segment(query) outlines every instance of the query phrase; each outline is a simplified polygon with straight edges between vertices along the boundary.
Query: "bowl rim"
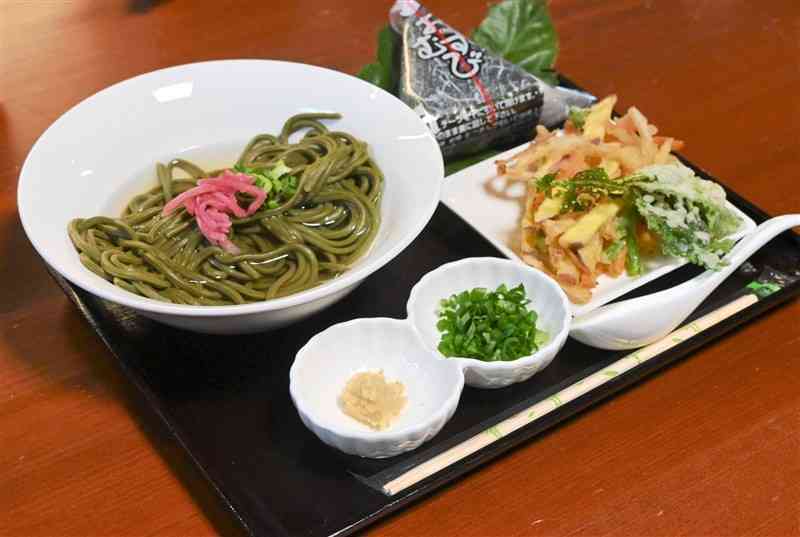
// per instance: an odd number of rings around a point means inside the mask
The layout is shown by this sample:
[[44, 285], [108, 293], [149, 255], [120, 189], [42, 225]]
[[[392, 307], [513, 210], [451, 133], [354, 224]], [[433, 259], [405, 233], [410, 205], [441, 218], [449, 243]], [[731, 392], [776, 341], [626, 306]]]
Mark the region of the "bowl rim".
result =
[[[399, 440], [403, 438], [416, 436], [425, 431], [429, 430], [438, 423], [444, 423], [448, 415], [457, 408], [465, 383], [464, 369], [459, 365], [453, 369], [457, 374], [456, 384], [445, 400], [428, 418], [399, 429], [392, 429], [381, 431], [371, 431], [343, 430], [340, 426], [309, 411], [312, 407], [299, 392], [300, 382], [297, 378], [297, 367], [307, 349], [327, 332], [352, 325], [367, 322], [401, 324], [409, 329], [411, 338], [416, 336], [414, 327], [404, 319], [397, 319], [385, 317], [370, 317], [353, 319], [345, 322], [337, 323], [314, 335], [296, 354], [289, 373], [289, 389], [291, 398], [297, 410], [308, 418], [315, 426], [343, 439], [375, 443]], [[423, 348], [428, 354], [432, 364], [439, 358], [432, 354], [420, 341]]]
[[[432, 217], [439, 203], [444, 176], [444, 161], [435, 139], [416, 114], [399, 99], [386, 91], [356, 77], [336, 70], [304, 63], [266, 59], [243, 59], [214, 60], [182, 64], [146, 72], [115, 83], [83, 99], [58, 117], [37, 139], [30, 149], [20, 170], [17, 188], [17, 207], [23, 230], [36, 251], [50, 267], [72, 283], [84, 290], [106, 300], [139, 310], [159, 314], [199, 317], [237, 316], [285, 309], [315, 301], [357, 284], [392, 260], [401, 252], [421, 233]], [[437, 149], [434, 153], [436, 181], [426, 181], [432, 190], [428, 206], [422, 208], [419, 219], [409, 225], [406, 234], [388, 248], [384, 254], [347, 271], [341, 276], [312, 288], [283, 297], [245, 304], [217, 306], [184, 305], [157, 301], [116, 288], [112, 289], [93, 285], [90, 279], [74, 278], [59, 266], [25, 223], [36, 217], [28, 211], [32, 205], [26, 201], [36, 195], [28, 188], [25, 178], [29, 174], [32, 160], [38, 158], [47, 137], [57, 126], [90, 105], [97, 99], [135, 81], [150, 77], [162, 76], [166, 73], [197, 69], [207, 65], [244, 64], [261, 64], [266, 68], [277, 65], [289, 65], [312, 71], [320, 71], [351, 79], [367, 86], [372, 90], [382, 92], [394, 99], [403, 109], [401, 113], [418, 122], [425, 132], [424, 138]], [[363, 259], [369, 259], [369, 251]]]
[[[539, 269], [506, 258], [492, 257], [470, 257], [444, 264], [425, 274], [412, 288], [406, 307], [407, 311], [407, 320], [411, 325], [423, 345], [435, 356], [440, 359], [457, 361], [464, 370], [469, 369], [494, 372], [509, 371], [534, 364], [557, 354], [561, 348], [565, 339], [569, 334], [572, 317], [568, 298], [563, 290], [554, 279]], [[425, 284], [439, 274], [454, 269], [458, 270], [465, 266], [481, 264], [491, 264], [507, 266], [545, 282], [547, 286], [554, 290], [559, 299], [558, 303], [561, 309], [561, 329], [556, 333], [551, 335], [548, 341], [533, 354], [508, 361], [485, 361], [473, 358], [463, 357], [445, 357], [436, 349], [431, 349], [425, 341], [418, 326], [418, 322], [412, 308]]]

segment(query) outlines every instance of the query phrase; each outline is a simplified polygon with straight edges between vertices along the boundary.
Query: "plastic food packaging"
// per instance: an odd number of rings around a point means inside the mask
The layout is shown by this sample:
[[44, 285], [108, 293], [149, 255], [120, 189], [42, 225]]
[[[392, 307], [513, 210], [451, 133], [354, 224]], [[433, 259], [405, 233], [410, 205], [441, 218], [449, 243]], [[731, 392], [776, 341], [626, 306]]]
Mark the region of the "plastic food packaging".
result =
[[566, 119], [570, 105], [586, 106], [594, 100], [590, 95], [561, 88], [552, 87], [520, 67], [482, 48], [436, 17], [414, 0], [397, 0], [390, 11], [390, 24], [400, 37], [400, 47], [398, 96], [418, 114], [437, 139], [445, 159], [466, 155], [494, 146], [510, 145], [531, 139], [536, 124], [555, 126]]

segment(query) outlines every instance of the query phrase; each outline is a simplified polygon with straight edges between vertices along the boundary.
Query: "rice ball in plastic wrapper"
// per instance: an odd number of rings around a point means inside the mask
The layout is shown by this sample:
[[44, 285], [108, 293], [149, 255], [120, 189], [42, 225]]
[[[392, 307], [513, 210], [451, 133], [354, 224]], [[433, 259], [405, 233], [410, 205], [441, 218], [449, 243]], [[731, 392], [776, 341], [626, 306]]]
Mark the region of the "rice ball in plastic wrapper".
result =
[[530, 140], [536, 124], [554, 127], [566, 119], [570, 105], [587, 106], [594, 100], [591, 95], [564, 88], [554, 88], [518, 66], [484, 49], [432, 14], [415, 0], [397, 0], [390, 11], [390, 26], [400, 35], [399, 81], [398, 96], [419, 115], [434, 135], [446, 159], [474, 153], [492, 146], [503, 146]]

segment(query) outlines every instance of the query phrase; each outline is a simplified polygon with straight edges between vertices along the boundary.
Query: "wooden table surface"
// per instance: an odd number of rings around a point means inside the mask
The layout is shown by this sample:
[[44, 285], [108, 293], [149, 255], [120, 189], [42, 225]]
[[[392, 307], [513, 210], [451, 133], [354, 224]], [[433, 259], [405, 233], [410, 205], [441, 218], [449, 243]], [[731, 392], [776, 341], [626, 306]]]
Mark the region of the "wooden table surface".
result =
[[[243, 57], [284, 59], [320, 65], [352, 73], [373, 57], [375, 33], [386, 21], [389, 2], [371, 1], [3, 0], [0, 13], [0, 535], [198, 535], [239, 532], [171, 440], [151, 421], [97, 337], [51, 280], [21, 230], [15, 203], [17, 178], [27, 152], [46, 127], [70, 107], [105, 86], [146, 71], [194, 61]], [[380, 535], [800, 535], [800, 302], [795, 300], [684, 361], [379, 524], [373, 530]], [[795, 0], [722, 0], [702, 2], [691, 0], [553, 0], [551, 10], [562, 40], [558, 68], [598, 95], [617, 92], [623, 107], [635, 103], [662, 131], [686, 140], [685, 154], [771, 214], [800, 211], [798, 160], [800, 115], [800, 4]], [[475, 26], [485, 14], [486, 0], [430, 0], [431, 10], [465, 32]]]

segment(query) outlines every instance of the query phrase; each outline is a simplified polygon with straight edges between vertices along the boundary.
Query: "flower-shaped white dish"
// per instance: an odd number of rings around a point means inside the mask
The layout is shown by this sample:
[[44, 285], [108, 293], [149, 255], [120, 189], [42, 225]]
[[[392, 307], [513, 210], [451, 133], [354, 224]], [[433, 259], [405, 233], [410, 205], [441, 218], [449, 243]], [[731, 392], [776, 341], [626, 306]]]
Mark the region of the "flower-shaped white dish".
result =
[[[316, 335], [299, 351], [290, 371], [290, 391], [293, 401], [304, 424], [324, 442], [346, 453], [372, 458], [386, 458], [414, 449], [438, 433], [456, 409], [464, 383], [460, 365], [452, 361], [438, 360], [423, 346], [406, 321], [383, 318], [355, 320], [335, 325]], [[339, 404], [339, 396], [350, 377], [359, 372], [381, 370], [388, 381], [399, 381], [404, 385], [407, 402], [397, 419], [386, 430], [375, 431], [345, 414]]]
[[443, 265], [423, 277], [412, 289], [407, 307], [408, 319], [428, 349], [440, 356], [437, 349], [441, 335], [436, 326], [440, 301], [462, 291], [480, 287], [493, 290], [502, 284], [512, 287], [523, 284], [527, 295], [531, 300], [530, 308], [538, 313], [537, 328], [548, 332], [548, 341], [532, 355], [511, 361], [490, 362], [469, 358], [448, 358], [461, 364], [464, 370], [465, 381], [468, 385], [481, 388], [498, 388], [526, 380], [549, 364], [563, 346], [569, 333], [571, 314], [568, 300], [563, 291], [554, 280], [539, 270], [506, 259], [496, 258], [469, 258]]
[[[566, 296], [554, 280], [537, 270], [505, 259], [493, 258], [470, 258], [443, 265], [427, 274], [413, 288], [407, 305], [408, 319], [358, 319], [335, 325], [313, 337], [298, 353], [290, 371], [290, 393], [303, 423], [324, 442], [347, 453], [373, 458], [389, 457], [414, 449], [438, 433], [455, 411], [464, 383], [481, 388], [498, 388], [526, 380], [549, 364], [564, 344], [569, 331], [571, 317]], [[534, 355], [507, 362], [487, 362], [466, 358], [446, 358], [437, 351], [439, 336], [436, 326], [439, 302], [455, 293], [477, 287], [495, 288], [502, 284], [515, 286], [521, 283], [532, 302], [530, 307], [538, 313], [537, 327], [548, 332], [549, 339]], [[407, 407], [387, 431], [373, 431], [345, 414], [339, 404], [339, 397], [350, 377], [359, 372], [380, 370], [389, 381], [399, 381], [406, 387]]]

